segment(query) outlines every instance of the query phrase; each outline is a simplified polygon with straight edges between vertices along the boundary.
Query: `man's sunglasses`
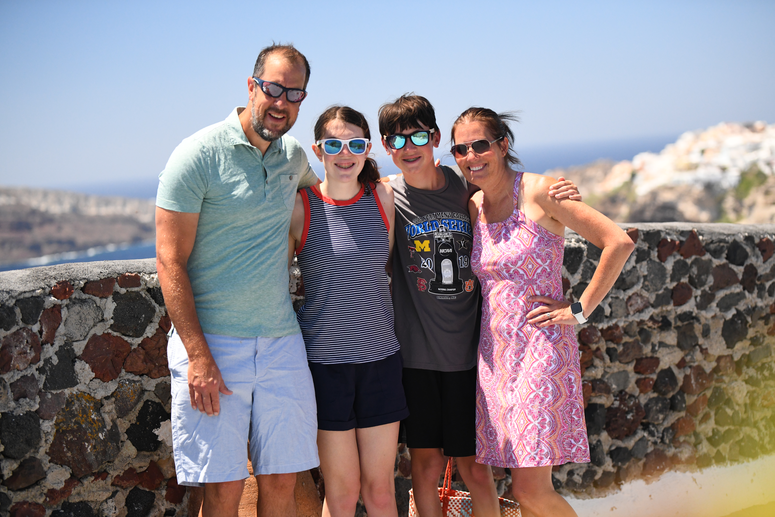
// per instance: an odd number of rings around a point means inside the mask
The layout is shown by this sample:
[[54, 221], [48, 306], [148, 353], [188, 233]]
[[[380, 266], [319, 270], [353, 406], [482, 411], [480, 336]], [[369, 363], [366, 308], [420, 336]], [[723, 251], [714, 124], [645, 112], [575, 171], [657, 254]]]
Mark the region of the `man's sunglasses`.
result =
[[504, 138], [503, 136], [492, 141], [485, 140], [485, 139], [473, 141], [474, 142], [457, 144], [451, 147], [451, 153], [460, 157], [465, 157], [468, 153], [469, 149], [473, 149], [475, 154], [482, 154], [486, 152], [491, 148], [491, 144]]
[[254, 81], [256, 82], [263, 93], [273, 98], [279, 98], [285, 91], [287, 100], [292, 103], [297, 103], [302, 101], [306, 97], [307, 93], [305, 90], [296, 88], [287, 88], [279, 84], [273, 82], [265, 81], [259, 78], [253, 77]]
[[405, 146], [408, 138], [410, 139], [415, 146], [425, 146], [430, 140], [431, 134], [435, 132], [434, 128], [429, 130], [423, 130], [417, 131], [409, 135], [396, 134], [387, 136], [385, 138], [387, 144], [391, 149], [400, 150]]
[[317, 141], [316, 145], [320, 146], [324, 153], [328, 155], [336, 155], [340, 153], [346, 144], [351, 154], [355, 155], [361, 155], [365, 153], [368, 147], [369, 140], [362, 138], [357, 138], [346, 140], [336, 139], [328, 139]]

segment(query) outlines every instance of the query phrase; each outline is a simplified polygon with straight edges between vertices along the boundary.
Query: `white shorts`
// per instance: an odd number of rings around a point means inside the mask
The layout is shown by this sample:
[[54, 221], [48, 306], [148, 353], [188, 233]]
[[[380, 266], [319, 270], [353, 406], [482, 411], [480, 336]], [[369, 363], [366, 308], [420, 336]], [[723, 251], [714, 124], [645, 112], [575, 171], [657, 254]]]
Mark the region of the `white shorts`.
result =
[[178, 485], [199, 486], [208, 483], [242, 480], [248, 477], [247, 458], [249, 441], [250, 457], [255, 475], [293, 473], [319, 466], [316, 443], [317, 419], [313, 385], [301, 334], [277, 338], [242, 338], [204, 334], [211, 352], [232, 395], [220, 395], [220, 412], [218, 416], [210, 416], [191, 407], [187, 376], [188, 356], [179, 336], [175, 331], [168, 341], [168, 361], [171, 374], [173, 449]]

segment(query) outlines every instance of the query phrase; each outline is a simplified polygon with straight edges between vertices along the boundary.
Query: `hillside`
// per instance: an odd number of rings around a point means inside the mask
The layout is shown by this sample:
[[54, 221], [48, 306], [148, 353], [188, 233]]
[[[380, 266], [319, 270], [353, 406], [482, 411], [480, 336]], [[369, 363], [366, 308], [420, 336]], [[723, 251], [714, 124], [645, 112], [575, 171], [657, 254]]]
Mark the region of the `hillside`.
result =
[[40, 256], [70, 251], [84, 250], [108, 244], [136, 243], [155, 239], [154, 214], [154, 201], [150, 200], [88, 195], [63, 191], [23, 188], [0, 187], [0, 264], [12, 263]]
[[587, 202], [618, 222], [659, 222], [674, 221], [696, 222], [775, 223], [775, 126], [757, 122], [750, 124], [723, 123], [704, 130], [687, 132], [659, 153], [640, 153], [630, 161], [614, 162], [602, 160], [586, 165], [547, 171], [550, 176], [564, 175], [578, 184]]

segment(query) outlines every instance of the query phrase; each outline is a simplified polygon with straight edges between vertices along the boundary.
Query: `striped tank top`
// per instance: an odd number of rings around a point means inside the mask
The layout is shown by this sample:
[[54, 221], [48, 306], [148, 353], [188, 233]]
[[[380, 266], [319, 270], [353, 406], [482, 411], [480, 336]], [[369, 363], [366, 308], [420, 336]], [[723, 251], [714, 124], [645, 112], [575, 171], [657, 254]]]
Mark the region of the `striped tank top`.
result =
[[314, 186], [300, 191], [305, 207], [304, 228], [299, 246], [296, 250], [305, 292], [305, 303], [298, 312], [297, 317], [304, 338], [309, 362], [326, 364], [363, 363], [381, 360], [397, 352], [400, 346], [394, 332], [393, 310], [385, 267], [389, 255], [388, 222], [383, 208], [373, 188], [363, 186], [355, 197], [349, 200], [333, 200], [325, 196]]

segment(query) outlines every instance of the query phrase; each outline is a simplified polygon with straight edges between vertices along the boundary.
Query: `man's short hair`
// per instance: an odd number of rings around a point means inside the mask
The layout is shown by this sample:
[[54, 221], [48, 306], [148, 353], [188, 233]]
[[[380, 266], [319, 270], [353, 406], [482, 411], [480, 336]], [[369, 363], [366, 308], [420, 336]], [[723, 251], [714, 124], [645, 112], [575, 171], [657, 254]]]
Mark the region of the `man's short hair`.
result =
[[383, 136], [394, 134], [399, 130], [404, 130], [415, 127], [420, 127], [421, 124], [430, 129], [435, 129], [438, 133], [439, 129], [436, 121], [434, 108], [426, 98], [412, 93], [408, 93], [401, 96], [393, 102], [385, 104], [380, 107], [378, 117], [380, 134]]
[[293, 44], [274, 44], [262, 49], [258, 56], [254, 67], [253, 76], [259, 78], [262, 76], [267, 58], [274, 53], [280, 53], [290, 62], [304, 65], [305, 71], [305, 77], [304, 86], [305, 90], [310, 76], [310, 66], [308, 61], [305, 56], [294, 47]]

